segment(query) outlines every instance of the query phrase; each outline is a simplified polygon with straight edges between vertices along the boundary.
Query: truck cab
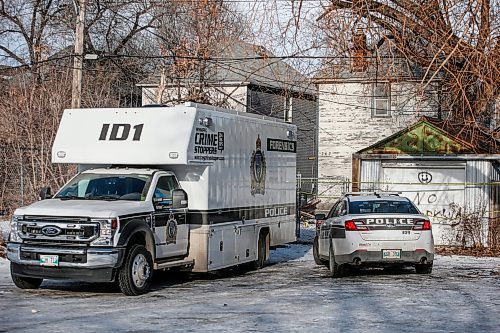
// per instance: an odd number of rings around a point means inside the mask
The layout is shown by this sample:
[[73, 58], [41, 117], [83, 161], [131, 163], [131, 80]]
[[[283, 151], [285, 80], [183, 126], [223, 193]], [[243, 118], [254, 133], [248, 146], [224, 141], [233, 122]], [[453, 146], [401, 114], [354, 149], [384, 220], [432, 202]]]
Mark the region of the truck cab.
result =
[[[56, 277], [53, 273], [92, 282], [110, 282], [119, 274], [127, 254], [127, 245], [133, 243], [142, 246], [151, 256], [138, 251], [139, 258], [131, 258], [130, 264], [141, 268], [142, 274], [136, 273], [135, 277], [120, 287], [132, 293], [136, 293], [149, 286], [151, 274], [155, 262], [167, 261], [183, 262], [187, 267], [191, 263], [183, 260], [188, 256], [189, 226], [186, 222], [187, 195], [181, 188], [173, 172], [147, 168], [110, 167], [86, 170], [76, 175], [53, 196], [42, 194], [46, 198], [29, 206], [16, 210], [14, 214], [13, 232], [10, 239], [8, 256], [12, 263], [13, 282], [22, 287], [27, 287], [25, 275], [29, 275], [28, 281], [35, 287], [45, 277]], [[122, 275], [133, 269], [128, 267]], [[59, 268], [54, 272], [53, 267]]]

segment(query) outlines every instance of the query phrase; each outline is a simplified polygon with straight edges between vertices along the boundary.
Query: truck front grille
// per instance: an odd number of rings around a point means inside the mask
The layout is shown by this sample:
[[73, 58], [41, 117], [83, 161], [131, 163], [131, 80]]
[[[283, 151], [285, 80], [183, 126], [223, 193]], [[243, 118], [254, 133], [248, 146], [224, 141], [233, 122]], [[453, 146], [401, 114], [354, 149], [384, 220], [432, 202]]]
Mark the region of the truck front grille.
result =
[[99, 234], [99, 224], [90, 222], [90, 218], [77, 218], [71, 217], [67, 218], [61, 217], [37, 216], [25, 216], [23, 220], [18, 220], [18, 229], [21, 237], [27, 243], [76, 244], [87, 244], [96, 239]]

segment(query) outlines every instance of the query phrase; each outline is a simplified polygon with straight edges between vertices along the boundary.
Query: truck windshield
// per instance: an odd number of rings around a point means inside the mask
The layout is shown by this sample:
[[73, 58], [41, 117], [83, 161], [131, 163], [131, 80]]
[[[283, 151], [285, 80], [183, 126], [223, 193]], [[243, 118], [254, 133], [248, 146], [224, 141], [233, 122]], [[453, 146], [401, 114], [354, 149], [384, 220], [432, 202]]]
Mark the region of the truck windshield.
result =
[[392, 214], [396, 213], [403, 214], [419, 214], [419, 212], [416, 208], [411, 202], [407, 201], [376, 200], [370, 200], [368, 201], [351, 201], [349, 204], [349, 214]]
[[82, 173], [77, 176], [69, 183], [60, 190], [55, 197], [60, 199], [67, 200], [75, 199], [76, 200], [82, 199], [91, 200], [119, 200], [142, 201], [145, 199], [151, 180], [151, 176], [135, 174], [130, 175], [102, 174]]

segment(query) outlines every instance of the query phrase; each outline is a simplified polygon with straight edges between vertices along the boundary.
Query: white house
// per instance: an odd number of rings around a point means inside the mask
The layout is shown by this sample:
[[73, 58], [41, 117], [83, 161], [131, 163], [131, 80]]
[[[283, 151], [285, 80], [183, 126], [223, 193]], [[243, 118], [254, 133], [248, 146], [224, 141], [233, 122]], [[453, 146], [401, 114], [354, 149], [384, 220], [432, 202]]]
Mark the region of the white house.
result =
[[438, 117], [442, 116], [439, 106], [438, 83], [434, 82], [423, 89], [422, 79], [423, 71], [400, 56], [390, 38], [383, 39], [373, 46], [368, 45], [362, 31], [359, 29], [354, 39], [353, 57], [346, 61], [327, 66], [316, 76], [314, 81], [318, 86], [318, 102], [319, 106], [318, 125], [318, 163], [319, 191], [323, 196], [323, 202], [335, 199], [351, 180], [352, 168], [352, 154], [412, 124], [421, 116]]

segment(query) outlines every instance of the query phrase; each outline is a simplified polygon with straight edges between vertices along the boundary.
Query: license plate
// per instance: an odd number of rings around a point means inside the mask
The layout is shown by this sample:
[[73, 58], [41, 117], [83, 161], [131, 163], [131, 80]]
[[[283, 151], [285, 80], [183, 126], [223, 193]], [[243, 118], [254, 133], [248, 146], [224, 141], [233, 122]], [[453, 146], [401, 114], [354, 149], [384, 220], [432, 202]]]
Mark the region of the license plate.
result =
[[401, 259], [401, 250], [387, 249], [389, 250], [382, 250], [382, 258], [385, 259]]
[[40, 255], [40, 265], [43, 266], [59, 266], [59, 256], [57, 255]]

